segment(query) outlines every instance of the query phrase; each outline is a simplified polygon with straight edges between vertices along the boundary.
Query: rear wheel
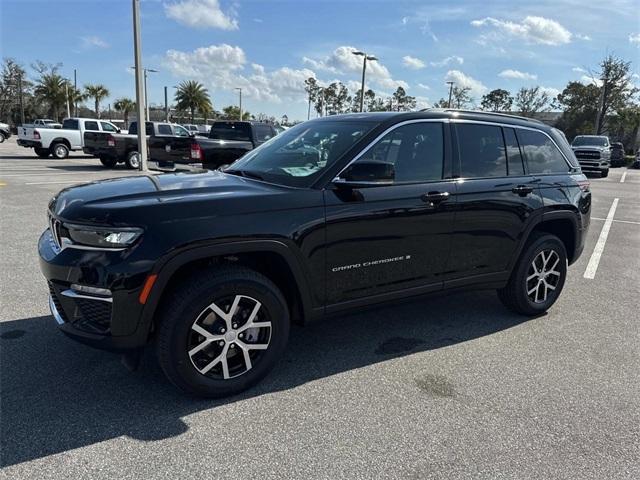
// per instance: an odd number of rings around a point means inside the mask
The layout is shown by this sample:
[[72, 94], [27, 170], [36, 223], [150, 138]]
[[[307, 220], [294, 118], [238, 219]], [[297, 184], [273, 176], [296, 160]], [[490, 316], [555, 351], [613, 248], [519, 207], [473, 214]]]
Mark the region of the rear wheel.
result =
[[140, 154], [136, 151], [132, 151], [127, 154], [127, 157], [125, 161], [127, 168], [134, 169], [139, 169], [140, 167]]
[[102, 158], [101, 156], [100, 161], [103, 165], [104, 166], [108, 168], [113, 168], [117, 164], [117, 160], [113, 158], [103, 157]]
[[254, 385], [267, 375], [284, 352], [289, 334], [289, 314], [287, 305], [280, 291], [269, 279], [254, 271], [241, 267], [227, 267], [211, 272], [202, 272], [181, 285], [165, 304], [157, 334], [157, 354], [160, 365], [171, 382], [188, 393], [208, 397], [221, 397], [236, 394]]
[[37, 156], [41, 158], [48, 158], [50, 154], [50, 150], [45, 148], [34, 148], [34, 150]]
[[52, 154], [55, 158], [59, 159], [63, 159], [68, 157], [69, 153], [69, 148], [63, 143], [54, 143], [50, 148]]
[[543, 313], [553, 305], [561, 293], [565, 282], [567, 271], [567, 254], [563, 243], [558, 237], [549, 234], [535, 233], [526, 246], [505, 288], [498, 290], [498, 295], [503, 304], [514, 312], [525, 315], [538, 315]]

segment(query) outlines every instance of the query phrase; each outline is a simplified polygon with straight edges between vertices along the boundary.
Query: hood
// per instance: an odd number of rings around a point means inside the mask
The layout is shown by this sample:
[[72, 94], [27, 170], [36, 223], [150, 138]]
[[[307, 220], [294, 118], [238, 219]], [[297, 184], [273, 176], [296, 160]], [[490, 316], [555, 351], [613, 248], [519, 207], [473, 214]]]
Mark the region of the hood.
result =
[[[98, 181], [64, 189], [50, 201], [49, 210], [58, 218], [71, 222], [103, 223], [112, 225], [144, 222], [144, 216], [152, 207], [155, 213], [162, 209], [179, 209], [182, 216], [202, 215], [203, 206], [210, 206], [211, 202], [215, 202], [214, 207], [208, 210], [208, 214], [215, 214], [215, 205], [232, 198], [238, 201], [279, 194], [290, 189], [215, 171], [201, 171], [129, 177]], [[197, 205], [196, 211], [191, 208], [192, 204]], [[255, 205], [255, 201], [248, 202]]]

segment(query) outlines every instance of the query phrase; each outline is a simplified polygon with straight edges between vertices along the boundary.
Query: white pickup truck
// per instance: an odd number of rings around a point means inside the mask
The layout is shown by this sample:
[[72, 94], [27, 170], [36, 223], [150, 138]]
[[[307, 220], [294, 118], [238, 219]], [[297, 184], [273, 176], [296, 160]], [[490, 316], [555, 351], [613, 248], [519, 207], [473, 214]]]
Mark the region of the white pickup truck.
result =
[[108, 121], [96, 119], [82, 118], [68, 118], [63, 120], [62, 128], [50, 128], [31, 125], [25, 125], [18, 127], [18, 145], [28, 148], [33, 148], [36, 154], [42, 158], [47, 158], [50, 154], [59, 159], [67, 158], [70, 151], [82, 150], [84, 145], [84, 132], [89, 131], [108, 132], [119, 133], [120, 129]]

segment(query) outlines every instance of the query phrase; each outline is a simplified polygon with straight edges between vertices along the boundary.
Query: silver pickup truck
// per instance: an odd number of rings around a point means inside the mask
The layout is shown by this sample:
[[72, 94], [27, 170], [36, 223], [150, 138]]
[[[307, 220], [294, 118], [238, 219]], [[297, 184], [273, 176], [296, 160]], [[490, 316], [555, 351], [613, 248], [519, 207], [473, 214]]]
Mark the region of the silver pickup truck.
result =
[[96, 119], [84, 118], [68, 118], [63, 120], [62, 128], [50, 128], [41, 126], [29, 125], [25, 125], [18, 127], [18, 145], [28, 148], [33, 148], [36, 154], [42, 158], [46, 158], [50, 155], [56, 158], [61, 159], [66, 158], [70, 151], [82, 150], [84, 145], [84, 131], [91, 131], [119, 133], [120, 129], [108, 121]]

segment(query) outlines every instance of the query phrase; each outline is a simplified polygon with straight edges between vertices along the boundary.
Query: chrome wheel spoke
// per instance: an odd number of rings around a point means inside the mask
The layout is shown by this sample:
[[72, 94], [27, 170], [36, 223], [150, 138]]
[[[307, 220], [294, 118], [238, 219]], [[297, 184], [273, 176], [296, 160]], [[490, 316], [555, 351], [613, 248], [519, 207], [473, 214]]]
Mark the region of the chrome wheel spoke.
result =
[[546, 273], [549, 275], [553, 275], [559, 277], [561, 276], [559, 275], [561, 275], [559, 271], [552, 270]]
[[[215, 366], [222, 361], [223, 368], [223, 372], [226, 364], [227, 366], [226, 357], [228, 350], [228, 345], [225, 345], [220, 355], [215, 358], [202, 369], [198, 369], [200, 373], [205, 374]], [[227, 376], [224, 378], [228, 378], [228, 367], [227, 370]]]
[[248, 343], [239, 341], [237, 342], [241, 347], [241, 348], [249, 350], [263, 350], [267, 349], [269, 345], [267, 344], [258, 344]]
[[526, 281], [528, 282], [532, 279], [538, 277], [539, 274], [536, 272], [532, 274], [527, 277]]

